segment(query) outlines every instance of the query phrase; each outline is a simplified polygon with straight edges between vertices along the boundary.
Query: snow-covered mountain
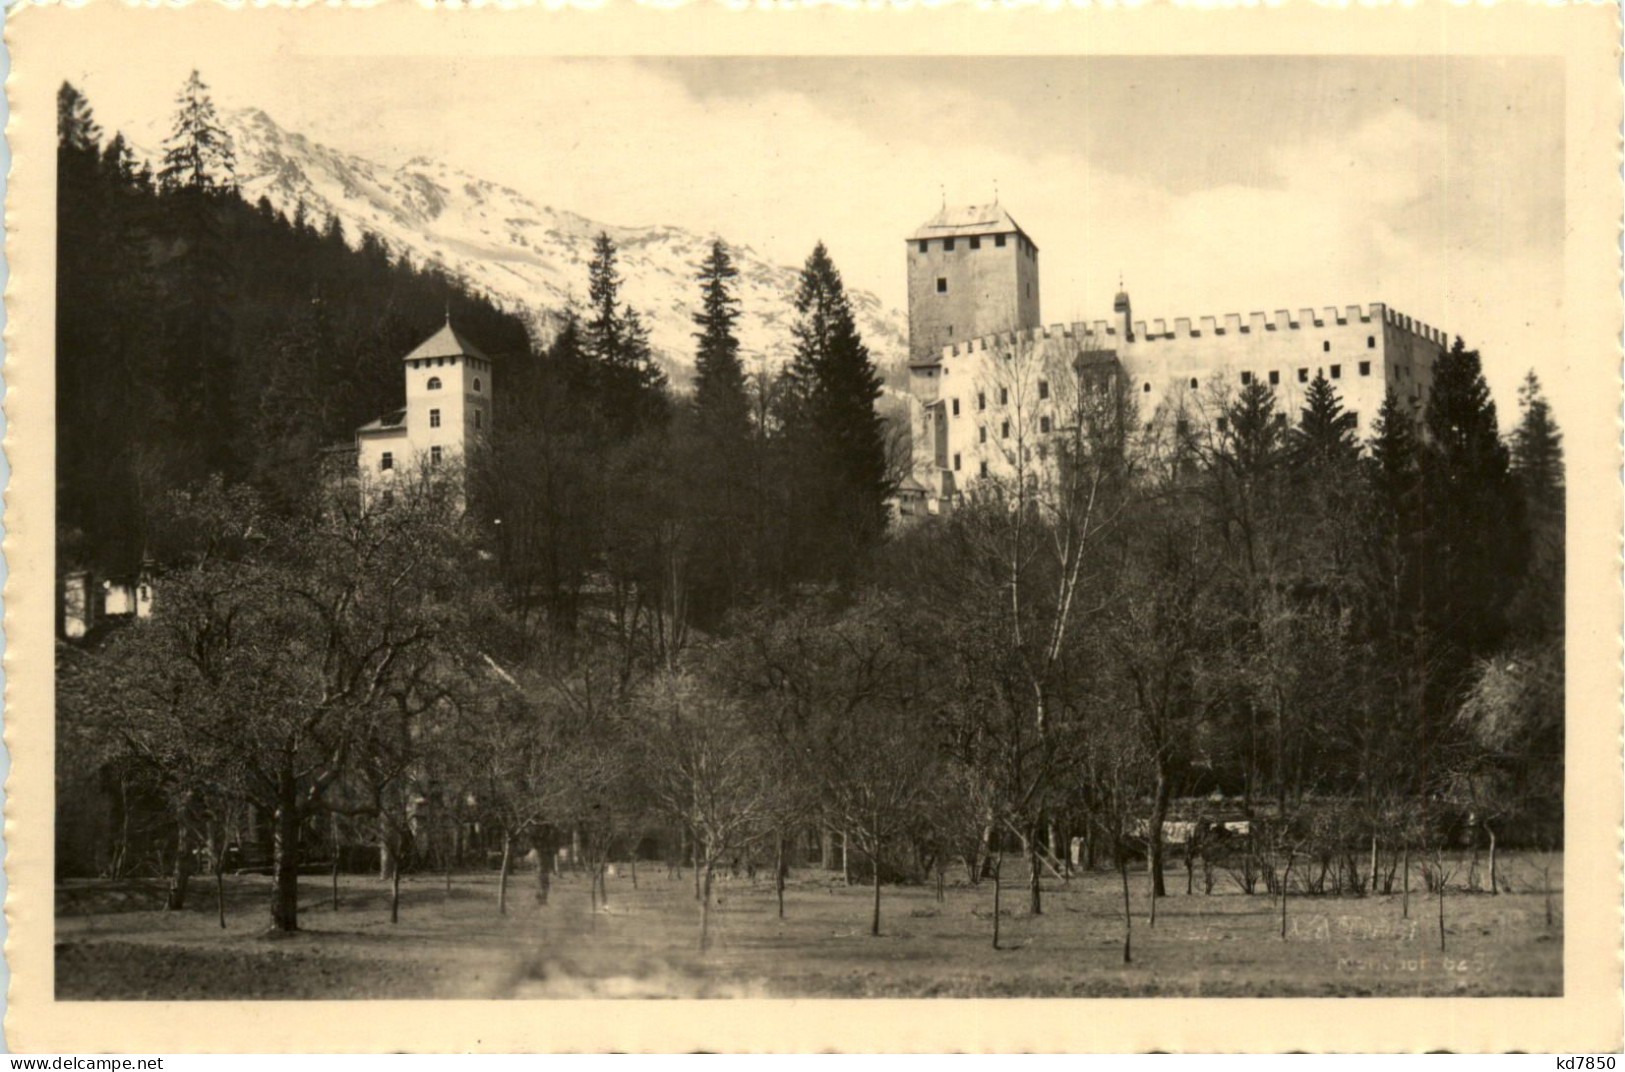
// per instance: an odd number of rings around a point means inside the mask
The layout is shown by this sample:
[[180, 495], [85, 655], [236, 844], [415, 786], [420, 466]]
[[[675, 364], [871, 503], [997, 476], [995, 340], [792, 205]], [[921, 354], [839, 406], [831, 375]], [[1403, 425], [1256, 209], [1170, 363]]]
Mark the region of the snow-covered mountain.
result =
[[[317, 225], [330, 213], [340, 219], [352, 244], [367, 230], [416, 263], [433, 263], [491, 296], [505, 308], [524, 315], [545, 335], [549, 314], [586, 299], [588, 267], [596, 234], [607, 231], [618, 247], [624, 297], [646, 318], [656, 352], [676, 382], [687, 382], [693, 363], [692, 313], [698, 300], [697, 270], [709, 247], [709, 238], [674, 226], [630, 227], [607, 224], [534, 201], [524, 194], [435, 160], [416, 158], [394, 168], [325, 146], [279, 126], [263, 110], [225, 110], [221, 118], [234, 141], [239, 185], [250, 202], [262, 196], [291, 217], [299, 204]], [[748, 370], [764, 359], [775, 365], [788, 356], [797, 268], [769, 262], [745, 244], [731, 244], [740, 275], [736, 282], [742, 310], [739, 332]], [[895, 309], [886, 309], [872, 293], [849, 289], [862, 334], [878, 364], [891, 364], [906, 354], [905, 318]]]

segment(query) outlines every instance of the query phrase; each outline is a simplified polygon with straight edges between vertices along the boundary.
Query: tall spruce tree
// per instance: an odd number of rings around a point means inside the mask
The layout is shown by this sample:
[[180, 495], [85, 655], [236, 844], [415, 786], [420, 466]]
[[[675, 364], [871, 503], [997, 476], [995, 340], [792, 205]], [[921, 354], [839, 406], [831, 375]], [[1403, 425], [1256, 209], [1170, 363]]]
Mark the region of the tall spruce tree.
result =
[[1428, 511], [1425, 579], [1429, 646], [1439, 662], [1429, 706], [1429, 719], [1445, 719], [1456, 699], [1471, 659], [1494, 652], [1508, 632], [1507, 606], [1520, 581], [1523, 555], [1523, 509], [1511, 476], [1509, 453], [1499, 434], [1495, 406], [1483, 375], [1480, 356], [1457, 338], [1450, 351], [1436, 359], [1424, 424], [1427, 435], [1423, 453], [1424, 500]]
[[617, 250], [607, 232], [600, 232], [594, 243], [594, 254], [589, 266], [589, 317], [585, 325], [585, 347], [594, 363], [597, 401], [607, 427], [622, 439], [662, 423], [666, 414], [666, 377], [654, 361], [647, 331], [636, 311], [628, 304], [620, 304], [621, 278], [616, 264]]
[[1292, 438], [1298, 464], [1323, 471], [1342, 469], [1353, 463], [1358, 456], [1360, 448], [1357, 438], [1357, 417], [1345, 410], [1336, 390], [1322, 372], [1317, 374], [1308, 389], [1298, 425], [1294, 430]]
[[207, 193], [228, 192], [235, 189], [235, 156], [231, 138], [221, 125], [207, 85], [202, 81], [198, 70], [194, 68], [176, 99], [177, 112], [172, 133], [164, 142], [165, 150], [158, 181], [166, 191], [187, 190]]
[[823, 579], [850, 580], [870, 547], [881, 537], [885, 523], [885, 500], [891, 491], [882, 421], [874, 407], [881, 393], [881, 379], [860, 336], [842, 280], [823, 243], [819, 242], [802, 269], [795, 301], [798, 316], [793, 328], [795, 354], [787, 373], [785, 422], [805, 475], [794, 483], [796, 500], [800, 503], [802, 554]]
[[739, 274], [726, 243], [716, 238], [699, 274], [703, 307], [692, 318], [700, 330], [694, 333], [698, 341], [694, 401], [695, 416], [704, 436], [722, 448], [736, 448], [750, 437], [750, 407], [735, 328], [740, 315], [739, 301], [730, 288]]
[[1564, 461], [1562, 437], [1535, 373], [1531, 369], [1519, 391], [1521, 418], [1512, 436], [1511, 465], [1526, 509], [1529, 551], [1523, 586], [1513, 608], [1514, 627], [1522, 640], [1543, 643], [1555, 641], [1560, 647], [1565, 630], [1564, 603], [1566, 518]]

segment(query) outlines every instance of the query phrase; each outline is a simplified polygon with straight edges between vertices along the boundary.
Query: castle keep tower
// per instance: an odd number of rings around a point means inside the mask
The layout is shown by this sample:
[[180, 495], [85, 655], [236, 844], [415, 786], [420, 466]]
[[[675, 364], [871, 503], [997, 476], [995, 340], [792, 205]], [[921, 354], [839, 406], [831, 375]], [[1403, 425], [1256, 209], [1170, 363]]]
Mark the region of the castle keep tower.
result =
[[944, 209], [908, 237], [908, 260], [910, 365], [935, 364], [944, 348], [990, 334], [1040, 326], [1038, 248], [1007, 212], [997, 204]]

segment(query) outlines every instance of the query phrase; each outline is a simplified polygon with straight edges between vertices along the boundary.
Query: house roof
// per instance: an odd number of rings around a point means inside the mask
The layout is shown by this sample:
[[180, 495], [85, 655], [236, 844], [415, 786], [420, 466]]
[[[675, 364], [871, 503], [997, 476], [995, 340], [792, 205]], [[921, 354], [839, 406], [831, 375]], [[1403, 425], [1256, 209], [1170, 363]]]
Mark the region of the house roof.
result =
[[469, 356], [489, 360], [488, 356], [454, 329], [448, 320], [444, 326], [407, 355], [404, 360], [410, 361], [418, 359]]
[[911, 474], [904, 477], [899, 483], [897, 489], [900, 494], [905, 492], [920, 495], [927, 495], [930, 490], [912, 474]]
[[908, 237], [908, 241], [934, 238], [1019, 232], [1026, 235], [1010, 214], [997, 203], [993, 204], [945, 207], [930, 220], [920, 226]]
[[402, 408], [391, 412], [357, 429], [357, 434], [364, 434], [374, 432], [391, 432], [404, 430], [405, 426], [406, 410]]

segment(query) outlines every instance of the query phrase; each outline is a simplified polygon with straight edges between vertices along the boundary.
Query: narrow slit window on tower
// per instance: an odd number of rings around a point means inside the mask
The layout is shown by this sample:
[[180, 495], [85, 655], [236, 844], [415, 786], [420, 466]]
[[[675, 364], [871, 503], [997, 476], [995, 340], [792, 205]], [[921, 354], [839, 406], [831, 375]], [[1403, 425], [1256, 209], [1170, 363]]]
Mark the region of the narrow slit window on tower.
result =
[[1330, 344], [1329, 340], [1323, 340], [1323, 352], [1330, 352]]
[[1375, 336], [1368, 336], [1367, 343], [1368, 349], [1375, 348]]
[[473, 391], [479, 394], [482, 390], [482, 383], [480, 378], [476, 377], [473, 381]]
[[999, 394], [999, 403], [1002, 407], [1008, 405], [1008, 401], [1009, 397], [1008, 388], [1001, 387]]
[[429, 413], [429, 424], [431, 428], [437, 428], [441, 426], [441, 413], [439, 409], [431, 409]]
[[1360, 426], [1359, 423], [1359, 415], [1358, 411], [1349, 411], [1350, 425], [1358, 432]]
[[1280, 375], [1278, 370], [1271, 370], [1269, 373], [1269, 383], [1272, 387], [1278, 385], [1280, 381]]
[[945, 277], [938, 277], [936, 281], [936, 289], [937, 293], [946, 293], [948, 289], [947, 281]]
[[988, 476], [988, 464], [986, 460], [981, 460], [979, 467], [979, 475], [984, 478]]
[[961, 470], [961, 454], [955, 453], [953, 456], [953, 468], [956, 472]]
[[1150, 393], [1152, 389], [1152, 385], [1148, 382], [1143, 383], [1143, 393]]
[[952, 398], [951, 403], [952, 415], [956, 417], [960, 415], [960, 406], [958, 398]]
[[1051, 430], [1051, 418], [1046, 415], [1040, 417], [1040, 429], [1041, 433], [1048, 434]]
[[1010, 422], [1006, 420], [1002, 422], [1001, 431], [1001, 438], [1009, 438], [1010, 432]]
[[978, 411], [985, 410], [986, 406], [986, 397], [984, 392], [978, 392], [977, 401]]
[[1041, 400], [1049, 398], [1049, 385], [1046, 379], [1038, 381], [1038, 396]]
[[986, 426], [979, 426], [978, 433], [979, 431], [979, 442], [984, 443], [987, 441], [987, 431]]

